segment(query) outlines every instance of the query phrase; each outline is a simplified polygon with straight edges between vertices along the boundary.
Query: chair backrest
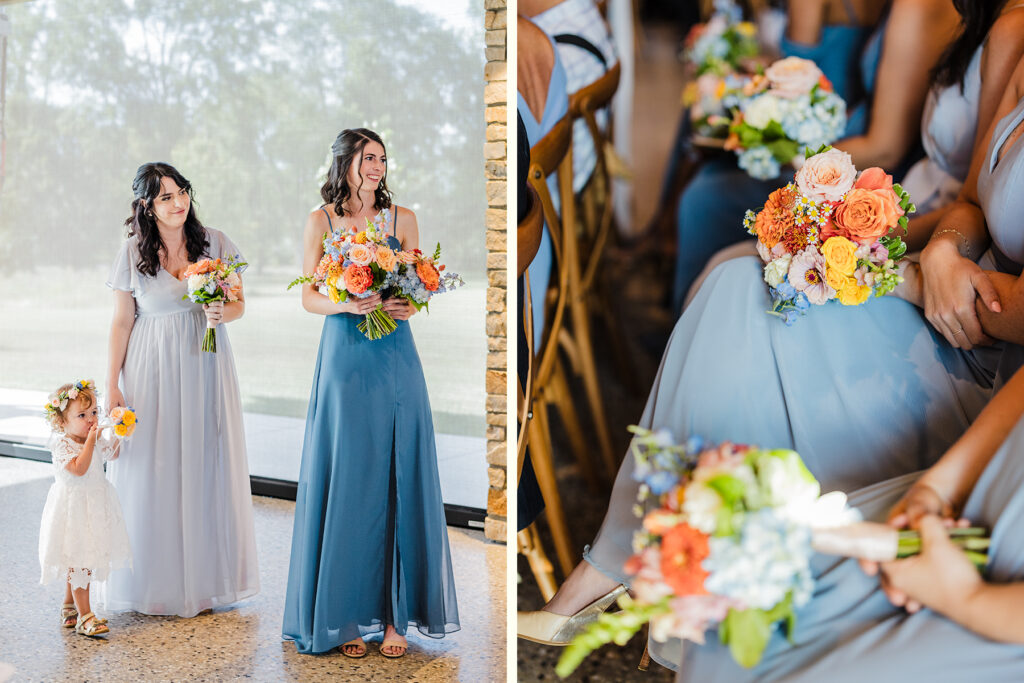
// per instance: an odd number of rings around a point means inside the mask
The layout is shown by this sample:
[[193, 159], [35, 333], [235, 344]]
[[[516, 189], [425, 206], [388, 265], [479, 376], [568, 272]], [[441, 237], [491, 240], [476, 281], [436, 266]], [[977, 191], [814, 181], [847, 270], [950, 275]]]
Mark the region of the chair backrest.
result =
[[[596, 120], [596, 113], [609, 105], [618, 89], [621, 77], [621, 64], [617, 63], [601, 77], [569, 97], [569, 113], [574, 118], [583, 118], [593, 141], [596, 154], [596, 164], [592, 181], [603, 197], [596, 219], [592, 225], [581, 221], [582, 232], [577, 250], [579, 254], [580, 287], [585, 290], [589, 288], [596, 274], [600, 259], [612, 227], [613, 212], [607, 150], [611, 142], [610, 135], [602, 131]], [[611, 130], [612, 126], [610, 120], [606, 129]]]
[[[571, 139], [572, 133], [571, 118], [567, 113], [541, 140], [534, 144], [530, 151], [531, 158], [528, 176], [529, 182], [539, 197], [546, 227], [550, 236], [553, 249], [553, 276], [549, 280], [548, 292], [534, 292], [534, 299], [545, 304], [545, 326], [543, 335], [534, 352], [536, 360], [535, 382], [538, 386], [546, 384], [554, 367], [557, 351], [557, 336], [562, 327], [568, 290], [569, 264], [567, 257], [564, 225], [575, 225], [575, 205], [572, 189], [572, 156]], [[561, 216], [555, 208], [547, 182], [548, 177], [556, 171], [558, 176]]]
[[527, 199], [529, 206], [526, 216], [518, 225], [517, 234], [517, 262], [518, 276], [523, 277], [524, 284], [523, 299], [520, 303], [527, 350], [527, 366], [522, 374], [525, 378], [525, 385], [517, 376], [517, 415], [519, 426], [517, 437], [517, 483], [521, 474], [528, 441], [530, 414], [534, 393], [533, 316], [529, 276], [523, 274], [538, 252], [543, 230], [543, 217], [541, 200], [533, 186], [528, 184], [527, 189]]
[[543, 232], [543, 217], [541, 201], [535, 189], [528, 183], [527, 188], [527, 200], [529, 207], [527, 213], [522, 222], [518, 223], [517, 234], [517, 276], [522, 276], [524, 272], [537, 253]]

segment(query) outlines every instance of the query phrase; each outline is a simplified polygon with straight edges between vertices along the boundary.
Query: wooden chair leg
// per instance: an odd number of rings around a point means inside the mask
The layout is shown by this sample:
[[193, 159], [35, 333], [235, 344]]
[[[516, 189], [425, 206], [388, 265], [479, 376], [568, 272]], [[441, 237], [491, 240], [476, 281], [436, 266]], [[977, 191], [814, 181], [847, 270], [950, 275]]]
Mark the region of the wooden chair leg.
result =
[[545, 504], [545, 513], [551, 530], [557, 556], [564, 576], [568, 575], [575, 566], [575, 557], [555, 475], [547, 411], [549, 406], [543, 399], [534, 401], [533, 418], [530, 423], [530, 454], [535, 473]]
[[603, 486], [590, 456], [592, 451], [587, 446], [579, 419], [566, 378], [564, 367], [560, 360], [556, 360], [549, 387], [551, 401], [558, 410], [569, 439], [571, 448], [580, 470], [592, 493], [598, 494], [602, 492]]
[[614, 312], [612, 303], [613, 299], [609, 298], [607, 282], [604, 278], [596, 278], [595, 283], [597, 293], [588, 298], [591, 312], [601, 319], [610, 348], [612, 359], [616, 366], [617, 374], [631, 396], [640, 396], [643, 390], [640, 385], [637, 370], [632, 360], [634, 357], [629, 348], [621, 318]]
[[589, 317], [586, 304], [582, 297], [573, 297], [569, 303], [571, 314], [573, 336], [579, 357], [581, 375], [591, 412], [602, 458], [605, 464], [610, 480], [614, 481], [618, 468], [618, 460], [615, 456], [608, 423], [603, 405], [593, 349], [590, 336]]
[[553, 567], [543, 548], [535, 525], [531, 525], [518, 533], [518, 551], [525, 556], [545, 602], [549, 602], [557, 590], [557, 583], [554, 576]]

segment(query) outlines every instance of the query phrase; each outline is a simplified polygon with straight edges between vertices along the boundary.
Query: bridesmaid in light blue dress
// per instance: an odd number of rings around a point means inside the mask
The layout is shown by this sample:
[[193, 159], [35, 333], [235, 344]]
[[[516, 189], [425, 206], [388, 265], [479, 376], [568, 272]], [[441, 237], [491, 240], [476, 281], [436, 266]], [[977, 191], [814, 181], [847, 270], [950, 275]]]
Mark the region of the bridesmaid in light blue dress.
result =
[[[123, 443], [120, 457], [108, 465], [108, 477], [117, 489], [134, 554], [134, 572], [116, 570], [100, 592], [108, 611], [131, 610], [147, 614], [192, 617], [204, 610], [238, 601], [259, 592], [257, 556], [239, 387], [225, 323], [242, 315], [244, 301], [206, 307], [182, 299], [188, 286], [176, 277], [191, 262], [204, 258], [242, 257], [237, 247], [223, 232], [203, 227], [196, 217], [188, 181], [170, 165], [156, 163], [141, 166], [133, 184], [133, 214], [126, 223], [131, 232], [117, 256], [106, 285], [115, 290], [115, 312], [111, 335], [106, 407], [130, 404], [139, 417], [134, 435]], [[217, 353], [201, 352], [201, 344], [208, 322], [216, 323]]]
[[[749, 672], [732, 663], [727, 652], [712, 636], [706, 646], [687, 647], [678, 681], [815, 680], [856, 681], [917, 679], [935, 681], [989, 680], [1008, 681], [1024, 680], [1024, 647], [998, 643], [974, 634], [927, 609], [909, 617], [886, 600], [875, 577], [866, 577], [852, 561], [816, 556], [817, 583], [813, 600], [797, 613], [796, 647], [789, 645], [780, 633], [773, 636], [763, 663]], [[1012, 111], [995, 124], [977, 182], [977, 197], [992, 239], [992, 251], [981, 260], [995, 271], [1019, 278], [1024, 264], [1024, 158], [1024, 140], [1018, 138], [1024, 126], [1024, 62], [1019, 67], [1009, 97], [1021, 97]], [[993, 530], [988, 577], [995, 582], [1024, 581], [1024, 536], [1020, 532], [1024, 514], [1024, 419], [1010, 435], [974, 487], [963, 509], [963, 517]], [[867, 517], [879, 520], [918, 478], [914, 474], [892, 479], [853, 494], [850, 502], [860, 507]], [[1005, 382], [1016, 372], [1006, 394], [1016, 404], [999, 408], [1002, 412], [1015, 408], [1019, 414], [1024, 346], [1004, 341], [1001, 345], [998, 382]], [[1004, 299], [1008, 316], [1020, 315]], [[979, 418], [978, 433], [992, 429]], [[1021, 341], [1019, 319], [1015, 340]]]
[[[438, 469], [431, 412], [422, 369], [408, 321], [415, 310], [405, 299], [385, 299], [384, 307], [398, 323], [395, 332], [371, 341], [356, 326], [380, 301], [380, 295], [335, 304], [308, 285], [303, 285], [303, 307], [312, 313], [325, 315], [308, 408], [296, 504], [282, 636], [295, 642], [299, 653], [323, 653], [339, 646], [347, 657], [362, 657], [368, 652], [362, 636], [384, 631], [381, 654], [388, 657], [402, 657], [408, 645], [404, 636], [411, 625], [428, 637], [439, 638], [460, 628]], [[304, 270], [311, 273], [322, 256], [322, 238], [325, 231], [364, 227], [366, 217], [389, 234], [388, 242], [394, 250], [417, 248], [418, 236], [414, 213], [392, 204], [386, 184], [386, 156], [378, 134], [363, 128], [342, 130], [332, 149], [334, 157], [328, 180], [321, 191], [326, 205], [311, 214], [305, 230]]]

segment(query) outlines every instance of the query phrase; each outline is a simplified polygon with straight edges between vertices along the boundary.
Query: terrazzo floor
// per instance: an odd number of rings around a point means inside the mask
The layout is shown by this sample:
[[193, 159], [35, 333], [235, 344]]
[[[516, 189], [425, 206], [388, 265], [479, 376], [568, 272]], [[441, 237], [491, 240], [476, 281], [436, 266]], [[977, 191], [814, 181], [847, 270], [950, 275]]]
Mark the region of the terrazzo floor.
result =
[[0, 456], [0, 586], [0, 681], [5, 663], [15, 668], [11, 681], [321, 681], [504, 681], [506, 677], [506, 546], [485, 541], [482, 532], [448, 528], [462, 629], [438, 641], [410, 633], [408, 655], [395, 661], [379, 655], [378, 644], [370, 644], [368, 657], [355, 661], [336, 652], [314, 656], [296, 654], [294, 644], [280, 639], [294, 502], [253, 496], [262, 591], [250, 599], [191, 619], [146, 616], [130, 613], [108, 615], [111, 634], [104, 639], [88, 639], [60, 626], [58, 616], [62, 596], [59, 585], [40, 586], [37, 553], [39, 521], [52, 476], [50, 464]]

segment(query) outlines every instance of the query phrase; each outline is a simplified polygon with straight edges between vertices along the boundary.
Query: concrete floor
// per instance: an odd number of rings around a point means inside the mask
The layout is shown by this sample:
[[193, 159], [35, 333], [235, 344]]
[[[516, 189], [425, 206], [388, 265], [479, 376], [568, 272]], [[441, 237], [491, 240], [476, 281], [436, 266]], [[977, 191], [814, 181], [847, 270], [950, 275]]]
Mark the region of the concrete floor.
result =
[[404, 658], [393, 660], [380, 657], [377, 644], [370, 644], [368, 657], [354, 661], [336, 652], [314, 656], [296, 654], [294, 644], [280, 638], [294, 507], [294, 502], [261, 497], [253, 497], [262, 591], [248, 600], [190, 619], [145, 616], [132, 613], [108, 615], [111, 634], [103, 639], [89, 639], [61, 627], [58, 616], [62, 595], [59, 585], [40, 586], [37, 547], [41, 511], [53, 476], [50, 464], [0, 456], [0, 584], [6, 588], [0, 594], [0, 681], [6, 664], [16, 668], [12, 681], [102, 680], [107, 681], [220, 681], [244, 679], [259, 681], [497, 681], [506, 679], [506, 546], [487, 542], [480, 532], [449, 528], [449, 535], [462, 630], [438, 640], [420, 637], [415, 631], [409, 635], [410, 649]]

